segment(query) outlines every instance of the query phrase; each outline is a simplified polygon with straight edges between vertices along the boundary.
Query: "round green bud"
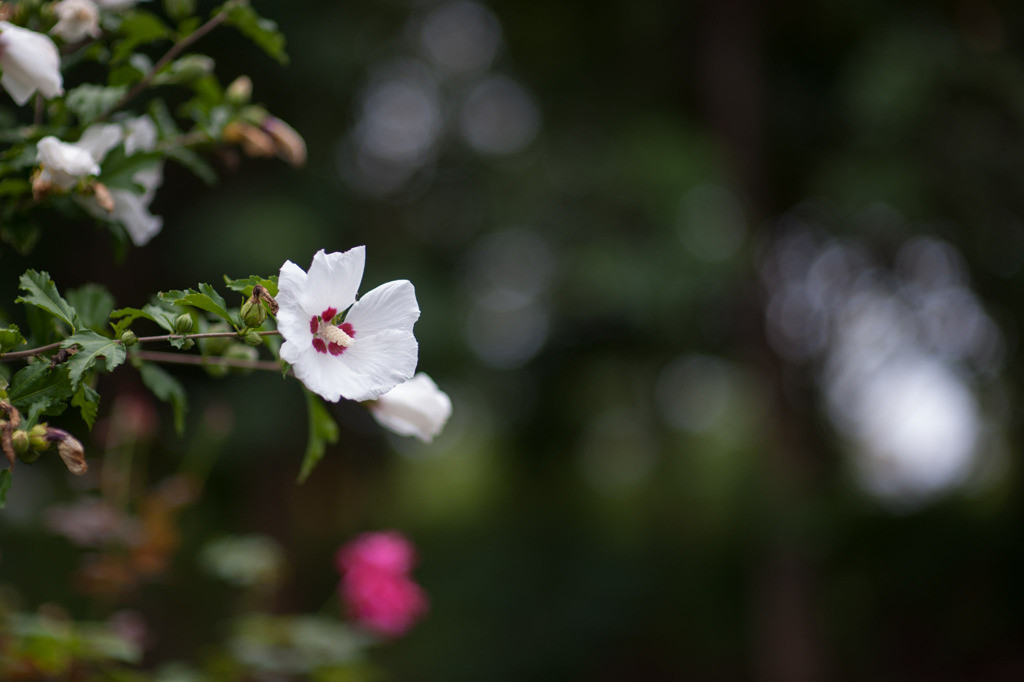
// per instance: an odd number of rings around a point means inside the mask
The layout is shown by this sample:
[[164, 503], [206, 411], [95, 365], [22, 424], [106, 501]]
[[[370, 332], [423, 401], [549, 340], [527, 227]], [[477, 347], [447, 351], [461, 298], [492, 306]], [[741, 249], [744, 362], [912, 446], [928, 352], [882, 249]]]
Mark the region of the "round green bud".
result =
[[187, 313], [182, 313], [174, 319], [174, 330], [176, 334], [187, 334], [191, 332], [193, 328], [193, 320], [191, 315]]
[[28, 432], [23, 430], [15, 430], [12, 434], [12, 444], [15, 452], [21, 459], [30, 449], [30, 440]]
[[131, 329], [124, 331], [121, 335], [120, 340], [123, 346], [128, 347], [135, 345], [137, 343], [138, 339], [136, 335]]
[[28, 432], [30, 446], [32, 450], [38, 453], [45, 451], [50, 447], [50, 442], [45, 437], [47, 433], [47, 425], [44, 423], [34, 425]]
[[[228, 359], [250, 362], [257, 361], [259, 354], [255, 348], [237, 342], [231, 344], [222, 357]], [[253, 370], [242, 367], [231, 367], [232, 371], [244, 373], [250, 372]]]
[[249, 298], [241, 307], [241, 317], [244, 324], [248, 327], [257, 328], [261, 326], [266, 319], [266, 311], [261, 301], [257, 299]]
[[256, 347], [263, 343], [263, 336], [256, 331], [250, 330], [244, 335], [243, 340], [246, 345]]
[[[232, 341], [231, 337], [212, 337], [199, 339], [199, 346], [205, 356], [221, 356], [226, 350]], [[225, 323], [213, 323], [205, 331], [212, 333], [221, 333], [234, 331]]]

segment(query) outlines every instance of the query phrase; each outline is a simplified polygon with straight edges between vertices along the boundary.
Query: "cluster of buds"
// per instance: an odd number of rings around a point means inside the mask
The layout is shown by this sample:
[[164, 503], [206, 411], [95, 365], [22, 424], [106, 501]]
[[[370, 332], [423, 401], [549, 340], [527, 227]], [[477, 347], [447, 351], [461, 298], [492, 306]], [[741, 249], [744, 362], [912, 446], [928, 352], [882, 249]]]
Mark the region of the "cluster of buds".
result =
[[44, 452], [56, 444], [57, 452], [71, 473], [81, 475], [87, 472], [88, 466], [86, 462], [82, 443], [66, 431], [50, 427], [45, 423], [40, 423], [27, 430], [21, 428], [21, 415], [15, 407], [6, 401], [0, 400], [0, 412], [4, 413], [6, 419], [0, 420], [0, 444], [12, 469], [17, 458], [28, 463], [34, 462]]

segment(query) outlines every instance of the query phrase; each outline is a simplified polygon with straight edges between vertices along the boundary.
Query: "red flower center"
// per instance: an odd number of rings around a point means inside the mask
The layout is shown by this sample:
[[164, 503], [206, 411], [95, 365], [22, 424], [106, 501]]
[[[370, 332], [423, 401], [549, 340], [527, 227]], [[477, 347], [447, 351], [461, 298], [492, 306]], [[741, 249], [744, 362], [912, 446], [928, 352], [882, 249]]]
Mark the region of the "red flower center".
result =
[[312, 345], [318, 352], [335, 356], [340, 356], [351, 343], [356, 334], [352, 325], [346, 322], [339, 325], [334, 325], [333, 321], [339, 311], [330, 306], [319, 315], [312, 316], [310, 320], [310, 330], [313, 335]]

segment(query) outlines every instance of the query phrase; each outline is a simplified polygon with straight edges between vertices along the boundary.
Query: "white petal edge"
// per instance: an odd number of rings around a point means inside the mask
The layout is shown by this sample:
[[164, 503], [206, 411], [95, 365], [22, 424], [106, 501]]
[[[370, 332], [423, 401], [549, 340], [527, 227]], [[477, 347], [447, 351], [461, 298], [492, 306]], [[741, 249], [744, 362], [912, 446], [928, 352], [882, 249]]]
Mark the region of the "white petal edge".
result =
[[365, 246], [358, 246], [343, 252], [326, 253], [322, 248], [315, 254], [307, 275], [306, 285], [302, 295], [303, 308], [310, 314], [318, 314], [328, 308], [335, 308], [339, 313], [353, 304], [363, 275], [365, 260]]
[[346, 322], [350, 322], [358, 335], [370, 334], [389, 329], [411, 332], [421, 313], [415, 294], [415, 287], [407, 280], [397, 280], [380, 285], [363, 296], [354, 304], [346, 317]]

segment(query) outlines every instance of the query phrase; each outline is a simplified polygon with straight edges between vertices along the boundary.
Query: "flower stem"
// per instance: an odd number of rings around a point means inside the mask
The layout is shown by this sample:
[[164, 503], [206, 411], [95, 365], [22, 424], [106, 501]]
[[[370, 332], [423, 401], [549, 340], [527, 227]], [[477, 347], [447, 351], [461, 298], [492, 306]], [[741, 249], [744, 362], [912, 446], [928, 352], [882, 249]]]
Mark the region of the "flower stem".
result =
[[[185, 334], [172, 334], [142, 337], [137, 338], [137, 342], [144, 343], [167, 341], [175, 339], [230, 338], [240, 338], [238, 332], [206, 332], [208, 333]], [[8, 362], [38, 356], [49, 351], [59, 349], [65, 341], [60, 341], [26, 350], [9, 352], [0, 357], [0, 362]], [[280, 331], [274, 330], [256, 332], [262, 336], [280, 335]], [[117, 343], [121, 343], [118, 339]]]
[[109, 109], [94, 120], [100, 122], [104, 121], [112, 114], [123, 107], [143, 91], [148, 88], [158, 73], [184, 50], [221, 24], [228, 18], [227, 12], [223, 11], [216, 14], [193, 32], [176, 43], [163, 55], [143, 77], [139, 82]]

